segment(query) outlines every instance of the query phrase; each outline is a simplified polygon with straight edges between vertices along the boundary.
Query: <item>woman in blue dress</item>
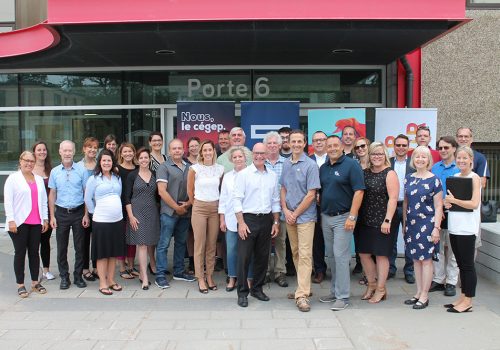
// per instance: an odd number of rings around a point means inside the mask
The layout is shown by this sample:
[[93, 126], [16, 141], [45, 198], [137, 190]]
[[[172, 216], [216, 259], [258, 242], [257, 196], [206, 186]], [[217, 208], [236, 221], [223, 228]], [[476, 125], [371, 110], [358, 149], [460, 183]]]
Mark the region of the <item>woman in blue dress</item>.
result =
[[432, 157], [429, 148], [424, 146], [419, 146], [414, 150], [411, 160], [411, 166], [415, 168], [416, 172], [406, 176], [405, 180], [404, 221], [405, 232], [404, 236], [407, 254], [413, 258], [417, 288], [415, 296], [405, 301], [405, 305], [413, 305], [413, 309], [425, 309], [429, 304], [428, 293], [433, 277], [433, 269], [432, 258], [436, 243], [439, 241], [439, 234], [442, 215], [442, 187], [438, 178], [428, 170], [432, 167]]

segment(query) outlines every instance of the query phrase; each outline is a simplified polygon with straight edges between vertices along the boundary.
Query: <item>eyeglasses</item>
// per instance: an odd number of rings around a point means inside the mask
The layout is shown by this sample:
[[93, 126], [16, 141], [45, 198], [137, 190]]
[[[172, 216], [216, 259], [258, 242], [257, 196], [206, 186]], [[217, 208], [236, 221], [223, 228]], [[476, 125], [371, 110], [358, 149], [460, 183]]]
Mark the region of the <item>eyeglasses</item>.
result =
[[371, 154], [370, 155], [370, 156], [375, 157], [382, 157], [386, 155], [383, 153], [373, 153]]
[[438, 147], [438, 150], [446, 150], [450, 149], [450, 146], [442, 146]]
[[395, 147], [408, 147], [408, 144], [395, 144]]
[[360, 144], [362, 145], [358, 145], [354, 147], [354, 150], [357, 150], [361, 148], [361, 149], [365, 149], [367, 145], [365, 144]]
[[21, 160], [25, 162], [30, 164], [34, 164], [35, 162], [35, 160], [25, 159], [26, 158], [21, 158]]
[[327, 140], [327, 138], [321, 138], [312, 140], [314, 142], [323, 142]]

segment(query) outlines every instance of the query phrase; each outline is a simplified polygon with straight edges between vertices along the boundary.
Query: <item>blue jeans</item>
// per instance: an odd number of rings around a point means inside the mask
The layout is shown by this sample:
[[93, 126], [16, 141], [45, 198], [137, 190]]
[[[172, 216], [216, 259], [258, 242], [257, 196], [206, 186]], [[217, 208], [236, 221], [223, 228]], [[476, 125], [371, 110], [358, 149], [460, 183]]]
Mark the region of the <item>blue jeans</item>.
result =
[[[407, 255], [407, 251], [405, 248], [405, 264], [403, 270], [405, 275], [414, 275], [414, 268], [413, 261], [411, 257]], [[395, 262], [397, 255], [397, 238], [394, 244], [392, 255], [389, 258], [390, 267], [389, 268], [389, 272], [395, 274], [397, 269]], [[402, 206], [398, 205], [396, 212], [396, 215], [394, 215], [393, 220], [396, 221], [397, 219], [397, 223], [398, 228], [402, 222], [403, 212]], [[404, 233], [404, 226], [402, 229]], [[398, 240], [400, 235], [398, 233]]]
[[[226, 241], [227, 259], [228, 277], [237, 277], [237, 263], [238, 259], [237, 252], [237, 245], [239, 236], [237, 232], [231, 231], [228, 229], [225, 235]], [[253, 278], [253, 256], [249, 266], [248, 274], [248, 278], [251, 279]]]
[[351, 250], [351, 244], [353, 235], [353, 231], [346, 231], [344, 225], [350, 213], [346, 213], [337, 216], [321, 215], [322, 219], [322, 227], [324, 238], [327, 260], [330, 265], [332, 276], [330, 291], [337, 299], [349, 300], [350, 294], [350, 275], [349, 264], [352, 255]]
[[170, 216], [164, 213], [162, 213], [160, 217], [160, 237], [156, 249], [156, 264], [157, 270], [156, 277], [164, 277], [167, 271], [167, 265], [168, 263], [167, 254], [171, 239], [174, 237], [174, 256], [173, 260], [174, 266], [174, 275], [182, 275], [184, 272], [184, 258], [186, 247], [187, 236], [190, 220], [190, 218], [186, 217]]

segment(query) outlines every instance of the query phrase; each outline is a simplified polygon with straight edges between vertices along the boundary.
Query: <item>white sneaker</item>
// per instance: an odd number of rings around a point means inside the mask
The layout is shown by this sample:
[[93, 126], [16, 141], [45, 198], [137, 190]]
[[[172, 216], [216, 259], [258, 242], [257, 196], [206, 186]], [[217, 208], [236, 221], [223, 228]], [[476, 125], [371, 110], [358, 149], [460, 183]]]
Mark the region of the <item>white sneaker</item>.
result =
[[47, 272], [45, 274], [45, 271], [42, 275], [44, 276], [42, 277], [48, 280], [54, 280], [55, 278], [55, 276], [49, 271]]

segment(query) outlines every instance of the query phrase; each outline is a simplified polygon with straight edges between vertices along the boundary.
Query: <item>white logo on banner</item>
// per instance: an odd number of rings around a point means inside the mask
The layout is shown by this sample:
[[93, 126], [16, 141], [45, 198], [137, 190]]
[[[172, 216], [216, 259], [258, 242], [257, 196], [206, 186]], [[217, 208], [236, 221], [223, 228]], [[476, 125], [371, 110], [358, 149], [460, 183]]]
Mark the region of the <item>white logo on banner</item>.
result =
[[290, 127], [290, 125], [281, 125], [283, 124], [277, 125], [269, 125], [265, 124], [267, 125], [251, 125], [251, 139], [263, 139], [263, 138], [267, 132], [271, 131], [275, 131], [283, 127]]

